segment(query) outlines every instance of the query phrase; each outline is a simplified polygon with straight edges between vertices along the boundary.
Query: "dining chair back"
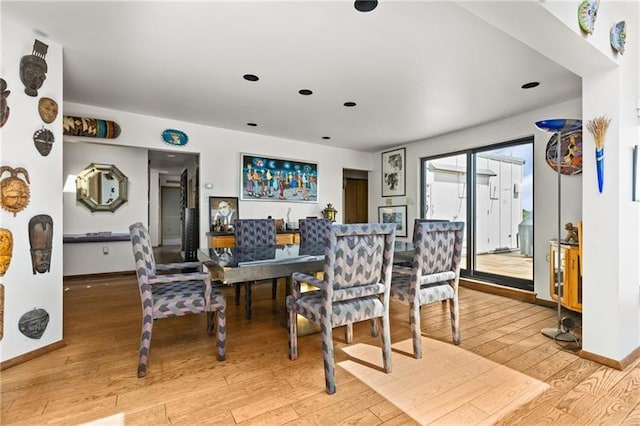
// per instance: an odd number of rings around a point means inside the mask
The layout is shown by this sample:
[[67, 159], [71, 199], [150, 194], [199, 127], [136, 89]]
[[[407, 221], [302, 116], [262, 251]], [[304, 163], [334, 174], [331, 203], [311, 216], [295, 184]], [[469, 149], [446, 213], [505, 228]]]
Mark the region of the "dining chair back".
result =
[[[332, 225], [326, 242], [323, 279], [303, 273], [292, 273], [292, 294], [287, 297], [287, 308], [289, 316], [289, 356], [292, 361], [298, 356], [297, 335], [297, 315], [301, 315], [321, 326], [326, 391], [330, 394], [336, 391], [335, 379], [334, 350], [332, 328], [366, 320], [382, 318], [382, 330], [381, 334], [383, 366], [386, 372], [391, 372], [391, 350], [389, 316], [389, 298], [395, 238], [395, 224], [372, 224]], [[305, 292], [301, 292], [301, 283], [306, 283], [319, 289]]]
[[[138, 363], [138, 377], [146, 376], [154, 320], [190, 314], [208, 313], [207, 331], [211, 335], [215, 327], [214, 320], [217, 315], [217, 360], [224, 360], [226, 355], [225, 349], [226, 339], [226, 302], [223, 294], [216, 288], [212, 286], [209, 272], [203, 272], [201, 262], [191, 262], [156, 264], [149, 233], [142, 223], [136, 222], [129, 227], [142, 307], [142, 325]], [[198, 272], [156, 274], [160, 271], [170, 272], [196, 268]]]
[[[233, 224], [235, 235], [235, 247], [240, 249], [250, 247], [267, 247], [276, 245], [276, 228], [274, 219], [236, 219]], [[257, 281], [244, 282], [245, 290], [245, 319], [251, 319], [252, 315], [252, 287]], [[235, 304], [239, 306], [241, 287], [243, 283], [235, 283]], [[272, 279], [272, 299], [276, 299], [277, 295], [278, 278]]]
[[458, 290], [459, 273], [464, 229], [464, 222], [429, 221], [416, 218], [414, 225], [413, 243], [414, 247], [414, 254], [410, 273], [394, 268], [391, 289], [391, 297], [409, 305], [410, 320], [413, 343], [414, 358], [422, 358], [421, 341], [420, 307], [427, 304], [448, 300], [450, 313], [453, 343], [457, 345], [460, 341]]
[[308, 218], [299, 220], [300, 243], [324, 243], [328, 237], [332, 223], [330, 220], [323, 218]]

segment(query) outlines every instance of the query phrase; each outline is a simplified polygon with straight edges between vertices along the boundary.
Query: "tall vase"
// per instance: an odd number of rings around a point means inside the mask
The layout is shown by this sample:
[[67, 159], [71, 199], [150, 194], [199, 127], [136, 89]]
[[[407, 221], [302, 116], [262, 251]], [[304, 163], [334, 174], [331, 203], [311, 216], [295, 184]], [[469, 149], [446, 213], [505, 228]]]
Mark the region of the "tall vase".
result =
[[596, 148], [596, 166], [598, 185], [599, 192], [601, 193], [603, 192], [604, 170], [604, 148], [600, 149]]

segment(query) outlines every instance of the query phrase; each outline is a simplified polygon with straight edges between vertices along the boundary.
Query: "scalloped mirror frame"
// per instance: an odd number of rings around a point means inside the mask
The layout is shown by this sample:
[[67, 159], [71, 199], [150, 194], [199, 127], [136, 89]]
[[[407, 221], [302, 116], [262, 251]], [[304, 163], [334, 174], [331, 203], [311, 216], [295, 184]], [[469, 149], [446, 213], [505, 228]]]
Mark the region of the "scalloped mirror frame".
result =
[[[128, 200], [128, 195], [127, 191], [128, 185], [128, 179], [115, 165], [91, 163], [76, 177], [76, 200], [87, 207], [93, 212], [97, 212], [104, 211], [113, 212]], [[111, 202], [107, 204], [99, 202], [91, 197], [89, 189], [91, 178], [102, 173], [109, 173], [118, 183], [118, 196]]]

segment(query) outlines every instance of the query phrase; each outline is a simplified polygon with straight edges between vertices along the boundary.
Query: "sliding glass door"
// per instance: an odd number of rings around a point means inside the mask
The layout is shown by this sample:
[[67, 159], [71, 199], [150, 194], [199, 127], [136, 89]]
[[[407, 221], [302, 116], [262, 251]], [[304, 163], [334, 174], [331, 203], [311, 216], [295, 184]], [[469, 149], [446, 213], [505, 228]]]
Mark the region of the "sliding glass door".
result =
[[462, 275], [522, 289], [533, 290], [533, 144], [532, 138], [435, 157], [422, 159], [422, 218], [462, 221], [467, 225], [463, 250]]

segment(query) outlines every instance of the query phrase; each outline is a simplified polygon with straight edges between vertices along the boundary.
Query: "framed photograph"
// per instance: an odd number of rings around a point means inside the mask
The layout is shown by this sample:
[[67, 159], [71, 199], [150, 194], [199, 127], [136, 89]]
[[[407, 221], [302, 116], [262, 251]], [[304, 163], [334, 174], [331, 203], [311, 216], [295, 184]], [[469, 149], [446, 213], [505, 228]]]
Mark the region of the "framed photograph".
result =
[[396, 223], [396, 237], [407, 237], [407, 208], [406, 204], [401, 206], [382, 206], [378, 207], [379, 219], [379, 223]]
[[385, 152], [382, 153], [382, 166], [381, 170], [382, 180], [382, 197], [399, 196], [404, 196], [406, 193], [405, 187], [406, 179], [406, 149], [404, 148], [394, 150]]
[[296, 202], [317, 203], [319, 183], [318, 174], [318, 164], [314, 162], [270, 157], [243, 153], [241, 155], [240, 199], [254, 201], [275, 201]]
[[209, 199], [209, 207], [210, 231], [215, 232], [225, 232], [230, 231], [234, 220], [238, 218], [238, 197], [219, 197], [211, 196]]

